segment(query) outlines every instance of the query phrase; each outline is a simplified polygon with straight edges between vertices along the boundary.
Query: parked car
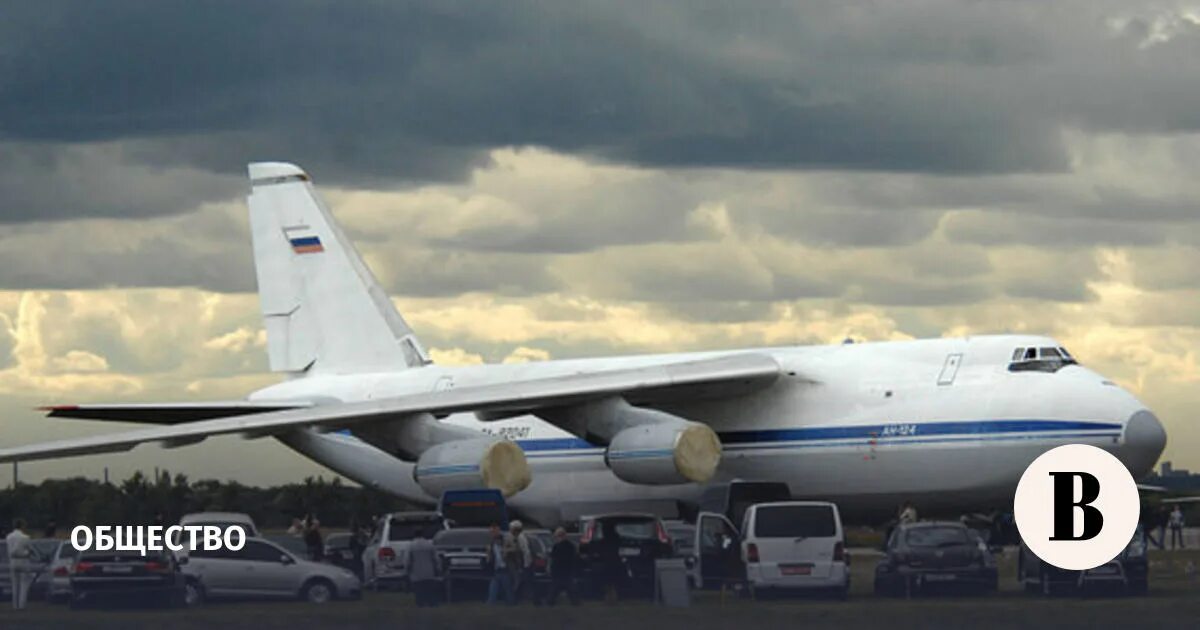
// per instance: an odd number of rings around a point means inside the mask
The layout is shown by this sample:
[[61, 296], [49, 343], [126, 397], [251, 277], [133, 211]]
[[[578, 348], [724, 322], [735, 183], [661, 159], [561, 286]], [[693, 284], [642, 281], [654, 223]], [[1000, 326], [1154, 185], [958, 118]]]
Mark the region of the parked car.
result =
[[595, 590], [609, 580], [613, 580], [618, 591], [630, 594], [648, 594], [654, 591], [655, 561], [661, 558], [670, 558], [673, 554], [672, 544], [662, 521], [656, 516], [649, 514], [628, 513], [590, 516], [581, 519], [581, 535], [579, 547], [585, 581]]
[[185, 600], [184, 578], [174, 557], [169, 551], [148, 552], [112, 550], [106, 551], [87, 550], [80, 553], [73, 565], [69, 581], [71, 607], [76, 608], [103, 603], [124, 602], [171, 607], [183, 604]]
[[384, 586], [396, 586], [402, 589], [407, 589], [408, 568], [406, 564], [406, 551], [409, 543], [418, 536], [431, 539], [440, 531], [447, 529], [447, 521], [437, 512], [401, 512], [386, 515], [382, 518], [376, 531], [367, 544], [362, 554], [364, 581], [378, 588]]
[[[41, 599], [45, 597], [50, 585], [50, 572], [49, 568], [52, 558], [63, 541], [56, 539], [34, 539], [30, 541], [31, 555], [27, 563], [30, 571], [33, 575], [33, 580], [30, 586], [29, 599]], [[11, 597], [11, 574], [9, 566], [7, 544], [0, 538], [0, 597]]]
[[492, 575], [487, 559], [491, 536], [489, 528], [455, 528], [438, 532], [433, 538], [434, 546], [442, 563], [442, 573], [448, 601], [463, 598], [464, 594], [478, 595], [481, 590], [485, 588]]
[[1017, 572], [1018, 580], [1027, 591], [1050, 595], [1061, 590], [1083, 590], [1090, 587], [1101, 586], [1115, 587], [1127, 594], [1142, 595], [1148, 591], [1149, 569], [1147, 558], [1147, 542], [1144, 526], [1138, 525], [1132, 538], [1124, 550], [1109, 562], [1096, 568], [1084, 571], [1061, 569], [1044, 562], [1023, 543], [1020, 547]]
[[695, 535], [696, 527], [692, 524], [677, 520], [668, 520], [664, 522], [664, 526], [671, 541], [673, 550], [674, 557], [687, 557], [692, 554], [695, 540]]
[[310, 561], [262, 538], [250, 538], [240, 550], [221, 549], [213, 550], [195, 549], [181, 560], [185, 577], [186, 603], [190, 606], [196, 606], [208, 599], [296, 598], [313, 603], [323, 603], [336, 599], [356, 599], [361, 597], [361, 584], [357, 576], [348, 569], [325, 563]]
[[353, 543], [353, 535], [349, 533], [336, 533], [326, 537], [324, 541], [324, 561], [349, 570], [357, 575], [361, 575], [362, 569], [362, 553]]
[[[850, 558], [845, 549], [844, 532], [838, 509], [833, 503], [813, 501], [781, 501], [750, 505], [746, 511], [741, 532], [741, 558], [745, 562], [746, 580], [755, 590], [825, 590], [841, 598], [847, 597], [850, 584]], [[707, 521], [701, 524], [699, 537], [708, 536]]]
[[991, 552], [985, 542], [971, 529], [959, 522], [920, 522], [896, 525], [887, 543], [885, 559], [875, 568], [875, 592], [884, 595], [912, 595], [937, 587], [957, 587], [991, 592], [997, 590], [997, 568]]
[[77, 549], [69, 542], [65, 541], [57, 547], [46, 571], [49, 576], [49, 582], [46, 594], [47, 601], [54, 603], [69, 603], [71, 593], [70, 584], [70, 574], [78, 553]]

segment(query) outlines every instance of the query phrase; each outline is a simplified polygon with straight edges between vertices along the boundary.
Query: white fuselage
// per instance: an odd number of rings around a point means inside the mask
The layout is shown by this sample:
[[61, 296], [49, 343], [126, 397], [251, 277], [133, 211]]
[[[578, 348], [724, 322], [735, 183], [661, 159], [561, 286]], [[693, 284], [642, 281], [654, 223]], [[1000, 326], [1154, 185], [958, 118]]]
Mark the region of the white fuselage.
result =
[[[1091, 444], [1115, 453], [1136, 476], [1149, 472], [1166, 442], [1157, 419], [1131, 394], [1085, 367], [1071, 364], [1053, 373], [1008, 371], [1015, 348], [1059, 345], [1047, 337], [1008, 335], [981, 337], [744, 350], [775, 357], [785, 375], [769, 387], [742, 396], [660, 406], [664, 411], [711, 426], [722, 439], [723, 454], [715, 481], [745, 479], [786, 481], [796, 497], [837, 501], [844, 514], [869, 518], [893, 512], [898, 504], [908, 500], [924, 510], [959, 512], [1007, 508], [1022, 471], [1042, 452], [1065, 443]], [[655, 503], [695, 500], [704, 487], [698, 484], [659, 486], [630, 484], [615, 477], [605, 463], [605, 450], [530, 415], [483, 423], [473, 414], [456, 414], [443, 420], [514, 440], [525, 450], [534, 477], [530, 486], [509, 500], [512, 508], [546, 525], [570, 519], [601, 506], [649, 507]], [[657, 355], [459, 367], [430, 366], [391, 373], [347, 375], [309, 375], [255, 392], [251, 399], [362, 401], [433, 390], [656, 364], [737, 352]], [[302, 430], [279, 437], [284, 443], [345, 476], [422, 504], [435, 501], [413, 481], [413, 463], [393, 457], [349, 435]]]

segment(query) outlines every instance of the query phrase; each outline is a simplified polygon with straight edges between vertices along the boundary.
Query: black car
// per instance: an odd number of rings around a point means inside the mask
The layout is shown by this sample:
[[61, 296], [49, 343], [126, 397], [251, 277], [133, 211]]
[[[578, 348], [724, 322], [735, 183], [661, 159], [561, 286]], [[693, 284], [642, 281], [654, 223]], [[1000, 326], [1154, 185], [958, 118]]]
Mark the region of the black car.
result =
[[82, 551], [71, 569], [70, 583], [71, 593], [70, 606], [74, 608], [94, 604], [125, 601], [130, 603], [156, 605], [167, 607], [181, 606], [184, 602], [185, 580], [173, 555], [169, 552], [150, 552], [144, 555], [137, 551]]
[[445, 585], [447, 601], [451, 601], [466, 594], [476, 595], [486, 590], [486, 586], [492, 575], [488, 559], [488, 553], [492, 535], [488, 528], [471, 527], [445, 530], [437, 532], [433, 539], [433, 544], [442, 563], [442, 574]]
[[911, 595], [937, 588], [973, 589], [990, 592], [997, 590], [998, 574], [994, 559], [988, 547], [974, 531], [959, 522], [922, 522], [902, 524], [895, 527], [887, 543], [886, 558], [876, 567], [875, 592], [884, 595]]
[[674, 551], [664, 524], [658, 517], [650, 514], [611, 514], [584, 518], [581, 523], [582, 534], [579, 547], [585, 581], [595, 595], [608, 586], [615, 587], [620, 594], [648, 594], [653, 592], [655, 575], [655, 560], [673, 557]]
[[1146, 538], [1143, 526], [1139, 524], [1130, 542], [1123, 551], [1106, 564], [1084, 571], [1062, 569], [1044, 562], [1022, 542], [1018, 559], [1017, 578], [1027, 592], [1051, 595], [1057, 592], [1071, 590], [1080, 591], [1092, 587], [1112, 587], [1130, 595], [1141, 595], [1147, 593], [1149, 575]]

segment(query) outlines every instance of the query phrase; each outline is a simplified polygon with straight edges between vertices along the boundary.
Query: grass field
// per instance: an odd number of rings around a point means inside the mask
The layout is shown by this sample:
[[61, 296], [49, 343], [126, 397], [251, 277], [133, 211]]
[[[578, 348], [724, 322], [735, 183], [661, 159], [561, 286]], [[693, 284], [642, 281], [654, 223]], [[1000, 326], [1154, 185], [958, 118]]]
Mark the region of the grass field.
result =
[[409, 595], [401, 593], [367, 593], [363, 601], [314, 606], [296, 602], [210, 604], [197, 610], [99, 610], [79, 611], [38, 603], [19, 613], [0, 606], [0, 628], [173, 628], [218, 629], [250, 627], [261, 629], [326, 627], [331, 628], [612, 628], [627, 630], [642, 628], [734, 628], [741, 630], [782, 627], [899, 628], [1131, 628], [1200, 628], [1200, 580], [1184, 575], [1188, 561], [1200, 567], [1200, 552], [1152, 553], [1152, 584], [1148, 597], [1063, 596], [1048, 599], [1025, 594], [1016, 583], [1013, 557], [1001, 557], [1001, 592], [987, 596], [931, 597], [910, 600], [877, 598], [870, 592], [875, 559], [863, 557], [853, 564], [852, 596], [845, 602], [804, 598], [751, 601], [709, 593], [697, 594], [689, 609], [665, 609], [644, 601], [612, 603], [588, 602], [579, 607], [537, 608], [527, 605], [511, 608], [493, 608], [471, 602], [429, 610], [415, 608]]

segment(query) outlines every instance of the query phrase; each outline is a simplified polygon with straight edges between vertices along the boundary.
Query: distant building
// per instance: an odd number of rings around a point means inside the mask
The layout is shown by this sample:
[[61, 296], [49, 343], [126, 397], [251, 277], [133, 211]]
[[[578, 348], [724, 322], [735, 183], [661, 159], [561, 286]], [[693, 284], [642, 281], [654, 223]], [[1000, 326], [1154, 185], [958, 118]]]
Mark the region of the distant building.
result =
[[1200, 474], [1193, 474], [1187, 469], [1174, 468], [1170, 461], [1162, 461], [1157, 475], [1151, 475], [1143, 481], [1148, 484], [1162, 486], [1171, 490], [1200, 490]]

